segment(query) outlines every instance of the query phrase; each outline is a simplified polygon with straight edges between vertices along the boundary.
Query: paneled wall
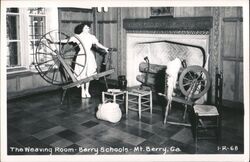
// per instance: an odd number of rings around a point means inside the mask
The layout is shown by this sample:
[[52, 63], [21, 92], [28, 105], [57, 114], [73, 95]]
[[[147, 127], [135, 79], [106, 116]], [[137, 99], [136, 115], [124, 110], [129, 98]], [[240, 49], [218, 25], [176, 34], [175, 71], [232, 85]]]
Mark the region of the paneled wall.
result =
[[[126, 33], [124, 29], [122, 24], [124, 18], [149, 18], [150, 14], [150, 8], [141, 7], [127, 8], [126, 7], [120, 8], [114, 8], [110, 7], [108, 11], [109, 12], [104, 12], [98, 13], [97, 11], [97, 33], [96, 33], [99, 38], [99, 39], [101, 43], [102, 41], [105, 46], [115, 48], [119, 50], [113, 54], [112, 57], [112, 67], [115, 68], [115, 73], [109, 78], [112, 79], [117, 80], [118, 75], [125, 75], [126, 73], [126, 69], [122, 68], [125, 64], [125, 60], [123, 60], [127, 58], [123, 57], [126, 55], [125, 51], [123, 50], [126, 45], [125, 42], [127, 42], [123, 39], [125, 39]], [[98, 57], [97, 60], [98, 62]]]
[[[226, 101], [232, 101], [236, 103], [243, 103], [243, 73], [242, 30], [242, 8], [238, 7], [174, 7], [174, 17], [190, 17], [213, 16], [214, 24], [210, 36], [211, 36], [210, 41], [211, 44], [209, 53], [211, 54], [209, 71], [210, 71], [213, 82], [212, 88], [214, 92], [214, 78], [216, 70], [222, 71], [224, 75], [223, 91], [223, 99]], [[110, 7], [107, 12], [98, 12], [94, 10], [69, 8], [60, 8], [59, 11], [60, 29], [68, 33], [72, 33], [75, 26], [81, 22], [88, 21], [92, 23], [92, 31], [97, 37], [101, 43], [108, 47], [115, 48], [119, 50], [113, 53], [112, 58], [112, 68], [116, 69], [115, 73], [110, 76], [109, 79], [116, 80], [118, 76], [126, 74], [125, 62], [126, 58], [126, 51], [124, 50], [126, 46], [126, 32], [123, 28], [123, 19], [128, 18], [150, 18], [150, 8], [144, 7], [114, 8]], [[102, 58], [99, 54], [96, 54], [96, 59], [99, 66], [101, 62]], [[242, 80], [239, 83], [238, 79]]]
[[71, 36], [72, 35], [74, 34], [74, 29], [76, 26], [77, 25], [83, 22], [89, 22], [93, 24], [93, 11], [89, 9], [71, 8], [59, 8], [58, 10], [59, 28], [61, 31], [66, 33]]
[[[148, 7], [135, 7], [133, 8], [120, 8], [121, 12], [120, 16], [121, 22], [120, 43], [119, 49], [120, 51], [120, 58], [121, 62], [120, 66], [122, 67], [126, 67], [126, 51], [123, 49], [126, 49], [126, 32], [124, 28], [123, 27], [123, 19], [144, 18], [149, 18], [150, 16], [150, 8]], [[125, 75], [126, 73], [126, 69], [124, 68], [120, 68], [120, 74]]]
[[242, 30], [243, 32], [242, 20], [243, 22], [242, 15], [242, 9], [240, 8], [225, 8], [221, 10], [221, 64], [224, 75], [224, 89], [223, 98], [226, 100], [230, 101], [243, 102], [243, 35]]
[[242, 24], [243, 20], [242, 15], [242, 7], [179, 7], [175, 9], [174, 16], [179, 17], [214, 16], [214, 26], [211, 32], [211, 40], [213, 45], [210, 50], [210, 53], [212, 53], [212, 58], [209, 59], [214, 61], [210, 63], [210, 71], [215, 71], [215, 65], [218, 70], [223, 72], [224, 77], [223, 88], [223, 99], [225, 104], [232, 106], [232, 100], [234, 104], [235, 103], [243, 103], [243, 55], [243, 31]]
[[207, 16], [212, 16], [212, 12], [211, 7], [178, 7], [174, 8], [174, 17], [192, 17]]
[[[101, 11], [103, 12], [98, 12], [93, 9], [67, 8], [59, 8], [59, 26], [62, 31], [73, 35], [73, 30], [76, 25], [82, 22], [88, 21], [92, 23], [92, 33], [95, 34], [99, 41], [101, 43], [105, 46], [111, 48], [116, 48], [118, 51], [113, 52], [111, 58], [111, 67], [115, 69], [115, 73], [109, 76], [109, 79], [113, 80], [117, 80], [119, 74], [120, 75], [125, 74], [125, 69], [123, 69], [123, 57], [125, 53], [122, 49], [123, 46], [125, 46], [123, 39], [125, 36], [125, 31], [122, 27], [122, 20], [125, 18], [149, 18], [150, 14], [150, 8], [141, 7], [127, 8], [126, 7], [122, 8], [117, 8], [109, 7], [107, 12]], [[101, 66], [102, 56], [96, 52], [96, 60], [99, 68]]]
[[[108, 12], [96, 12], [95, 10], [96, 20], [96, 25], [95, 23], [96, 29], [96, 35], [100, 42], [105, 46], [109, 48], [118, 48], [118, 14], [117, 16], [118, 9], [116, 8], [109, 8]], [[118, 58], [118, 52], [116, 51], [114, 51], [111, 56], [110, 65], [111, 63], [111, 68], [115, 68], [115, 72], [111, 75], [107, 77], [110, 79], [114, 79], [113, 80], [117, 79], [118, 71], [117, 73], [119, 59]], [[96, 59], [99, 66], [100, 66], [102, 58], [102, 56], [98, 54], [96, 54]]]
[[215, 71], [215, 65], [218, 70], [223, 72], [224, 79], [223, 84], [223, 96], [224, 104], [232, 106], [232, 102], [237, 104], [238, 103], [243, 103], [243, 55], [243, 31], [242, 24], [243, 20], [242, 15], [242, 7], [183, 7], [175, 8], [174, 17], [205, 16], [214, 16], [214, 26], [211, 32], [211, 40], [213, 44], [209, 52], [212, 53], [212, 58], [209, 59], [214, 61], [210, 63], [210, 71]]
[[[236, 103], [243, 103], [243, 58], [242, 21], [243, 23], [242, 14], [242, 8], [238, 7], [174, 7], [174, 17], [190, 17], [213, 16], [214, 24], [210, 36], [210, 43], [211, 45], [209, 51], [211, 56], [210, 61], [210, 71], [213, 78], [217, 68], [223, 72], [224, 76], [223, 91], [224, 89], [223, 98], [224, 100]], [[60, 30], [71, 35], [73, 34], [74, 28], [79, 23], [88, 21], [92, 23], [92, 31], [97, 37], [101, 43], [108, 47], [115, 48], [119, 51], [113, 53], [112, 58], [112, 67], [116, 69], [115, 73], [110, 76], [109, 79], [116, 80], [118, 76], [126, 74], [126, 64], [125, 66], [126, 54], [126, 32], [123, 28], [123, 19], [128, 18], [150, 18], [150, 7], [118, 8], [109, 7], [107, 12], [98, 12], [92, 9], [74, 8], [60, 8], [58, 13]], [[20, 89], [24, 86], [19, 83], [20, 79], [8, 78], [8, 86], [12, 84], [13, 94], [16, 89]], [[96, 55], [96, 59], [99, 66], [102, 58], [97, 52]], [[30, 75], [31, 78], [36, 76]]]
[[[61, 30], [72, 35], [74, 34], [74, 30], [75, 26], [83, 22], [89, 22], [93, 25], [91, 27], [92, 33], [96, 36], [100, 43], [109, 48], [118, 48], [118, 14], [117, 16], [118, 9], [116, 8], [109, 8], [108, 12], [98, 12], [94, 9], [71, 8], [70, 8], [59, 8], [59, 25]], [[119, 59], [118, 58], [118, 51], [117, 53], [116, 51], [112, 53], [111, 60], [111, 68], [112, 68], [116, 69], [115, 73], [109, 76], [109, 79], [117, 79], [118, 71], [117, 73]], [[98, 71], [100, 70], [101, 62], [103, 58], [103, 57], [100, 53], [96, 52], [95, 54], [96, 58], [96, 61], [98, 65]]]

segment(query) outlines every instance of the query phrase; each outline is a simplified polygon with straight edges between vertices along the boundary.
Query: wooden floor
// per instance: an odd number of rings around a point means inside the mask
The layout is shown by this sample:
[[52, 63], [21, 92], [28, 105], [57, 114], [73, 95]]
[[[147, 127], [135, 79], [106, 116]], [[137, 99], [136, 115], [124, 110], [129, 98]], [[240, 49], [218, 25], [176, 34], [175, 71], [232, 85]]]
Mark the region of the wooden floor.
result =
[[[195, 145], [192, 132], [190, 127], [163, 124], [163, 104], [157, 100], [153, 105], [153, 112], [152, 117], [149, 112], [143, 112], [141, 121], [138, 120], [138, 113], [131, 111], [126, 119], [123, 106], [121, 106], [123, 113], [122, 120], [118, 123], [114, 124], [96, 119], [95, 115], [96, 109], [101, 100], [100, 91], [93, 90], [97, 86], [92, 82], [92, 88], [91, 92], [93, 97], [89, 99], [80, 99], [80, 89], [73, 89], [67, 93], [70, 97], [65, 99], [64, 104], [60, 104], [61, 91], [54, 91], [37, 95], [28, 96], [26, 97], [8, 101], [7, 105], [8, 133], [7, 131], [8, 141], [8, 154], [13, 155], [52, 154], [205, 154], [240, 154], [244, 153], [243, 138], [243, 121], [244, 113], [236, 109], [223, 108], [222, 127], [222, 137], [220, 145], [216, 144], [216, 140], [205, 140], [199, 141], [197, 146]], [[175, 104], [172, 109], [170, 114], [172, 120], [180, 120], [182, 113], [182, 109], [179, 105]]]

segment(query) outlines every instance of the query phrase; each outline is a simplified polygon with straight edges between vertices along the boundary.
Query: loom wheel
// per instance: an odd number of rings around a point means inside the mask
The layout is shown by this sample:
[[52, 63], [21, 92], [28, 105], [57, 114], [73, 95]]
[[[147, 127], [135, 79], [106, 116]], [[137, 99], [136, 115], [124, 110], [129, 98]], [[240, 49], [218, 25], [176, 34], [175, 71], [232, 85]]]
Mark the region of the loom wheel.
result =
[[[41, 77], [49, 83], [55, 85], [64, 85], [68, 84], [72, 82], [73, 78], [79, 76], [84, 70], [87, 58], [86, 53], [84, 47], [82, 43], [78, 37], [74, 36], [76, 43], [69, 42], [70, 37], [64, 33], [54, 30], [43, 35], [40, 39], [37, 45], [36, 52], [33, 57], [34, 65]], [[76, 57], [78, 57], [81, 56], [82, 62], [77, 64]], [[77, 65], [79, 67], [77, 72], [74, 70]], [[85, 51], [80, 53], [79, 51]]]
[[189, 66], [183, 70], [183, 71], [179, 77], [179, 86], [181, 91], [185, 96], [189, 96], [190, 92], [192, 92], [192, 95], [189, 97], [195, 99], [202, 97], [209, 89], [211, 84], [209, 74], [206, 69], [202, 68], [201, 66], [193, 65], [191, 66]]

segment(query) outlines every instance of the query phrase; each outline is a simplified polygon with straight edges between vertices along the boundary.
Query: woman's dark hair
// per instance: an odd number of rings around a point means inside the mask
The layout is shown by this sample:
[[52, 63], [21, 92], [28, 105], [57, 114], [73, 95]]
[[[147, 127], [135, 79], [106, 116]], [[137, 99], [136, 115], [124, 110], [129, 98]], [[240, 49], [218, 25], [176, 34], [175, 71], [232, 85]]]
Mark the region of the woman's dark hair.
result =
[[84, 26], [87, 25], [89, 27], [91, 27], [91, 23], [85, 22], [86, 23], [82, 23], [76, 26], [74, 30], [75, 35], [76, 34], [80, 34], [81, 33]]

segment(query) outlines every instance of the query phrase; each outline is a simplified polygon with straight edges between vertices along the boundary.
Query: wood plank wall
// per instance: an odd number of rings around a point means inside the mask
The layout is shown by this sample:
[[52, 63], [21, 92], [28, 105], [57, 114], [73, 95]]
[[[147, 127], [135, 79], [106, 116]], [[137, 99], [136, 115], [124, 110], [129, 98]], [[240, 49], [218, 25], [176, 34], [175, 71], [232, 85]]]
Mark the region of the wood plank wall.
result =
[[222, 72], [224, 76], [223, 87], [223, 96], [224, 104], [228, 106], [235, 106], [241, 107], [244, 101], [243, 94], [244, 87], [243, 89], [243, 29], [242, 22], [243, 24], [242, 11], [242, 7], [219, 7], [217, 12], [215, 8], [207, 7], [185, 7], [183, 8], [175, 8], [174, 17], [201, 16], [214, 16], [214, 21], [219, 21], [213, 23], [218, 23], [218, 31], [215, 31], [215, 25], [212, 31], [212, 37], [211, 41], [215, 41], [215, 40], [218, 35], [218, 49], [211, 47], [210, 54], [219, 53], [215, 56], [212, 56], [214, 60], [215, 64], [211, 63], [210, 70], [215, 71], [213, 66], [217, 66], [218, 70]]
[[[210, 49], [211, 57], [210, 70], [212, 74], [212, 79], [214, 82], [214, 79], [216, 68], [224, 74], [224, 87], [223, 99], [225, 100], [243, 103], [243, 82], [238, 83], [238, 78], [243, 78], [243, 71], [242, 34], [242, 8], [238, 7], [221, 7], [217, 8], [211, 7], [176, 7], [174, 10], [174, 17], [189, 17], [210, 16], [214, 16], [214, 27], [211, 32], [211, 43], [214, 43]], [[94, 32], [101, 43], [108, 47], [116, 48], [119, 50], [112, 55], [112, 67], [116, 69], [116, 72], [109, 78], [116, 80], [118, 76], [126, 74], [126, 64], [125, 66], [126, 55], [125, 51], [126, 43], [125, 39], [126, 33], [122, 26], [122, 22], [124, 18], [150, 18], [150, 8], [138, 7], [129, 8], [123, 7], [125, 8], [109, 8], [108, 12], [95, 13], [84, 10], [81, 12], [75, 10], [73, 11], [59, 11], [59, 19], [63, 20], [67, 20], [70, 22], [65, 21], [59, 26], [69, 32], [71, 32], [77, 21], [93, 21]], [[99, 65], [101, 61], [101, 57], [97, 54], [96, 57]]]
[[[242, 46], [243, 42], [242, 37], [243, 33], [242, 24], [243, 21], [242, 16], [242, 8], [238, 7], [217, 7], [219, 8], [211, 7], [176, 7], [174, 13], [175, 17], [211, 16], [214, 16], [214, 26], [212, 31], [211, 43], [213, 44], [210, 50], [211, 58], [210, 68], [214, 74], [216, 67], [224, 73], [224, 87], [223, 100], [235, 103], [243, 103], [243, 48]], [[92, 23], [92, 31], [97, 37], [101, 43], [108, 47], [117, 48], [118, 50], [112, 57], [112, 67], [116, 69], [116, 72], [109, 78], [116, 80], [118, 75], [126, 74], [126, 69], [124, 67], [126, 58], [126, 54], [124, 50], [126, 46], [125, 35], [126, 37], [126, 32], [123, 28], [123, 18], [150, 18], [150, 8], [139, 8], [135, 7], [133, 8], [109, 8], [108, 12], [99, 13], [90, 9], [70, 8], [59, 8], [59, 26], [62, 31], [72, 35], [75, 26], [84, 21], [88, 21]], [[27, 90], [19, 78], [23, 76], [21, 75], [16, 78], [10, 77], [8, 79], [8, 89], [12, 89], [11, 91], [12, 95], [16, 92], [21, 94], [21, 91]], [[101, 57], [97, 54], [97, 62], [100, 64]], [[33, 89], [40, 88], [35, 86], [34, 85]]]
[[[150, 14], [150, 8], [144, 8], [146, 7], [140, 8], [136, 7], [132, 8], [115, 8], [109, 7], [107, 12], [98, 12], [95, 10], [91, 10], [75, 8], [59, 8], [59, 26], [62, 31], [69, 34], [69, 35], [73, 35], [73, 30], [76, 25], [82, 22], [87, 21], [92, 22], [92, 33], [95, 34], [99, 41], [101, 43], [107, 47], [114, 48], [118, 49], [118, 51], [113, 53], [111, 58], [112, 62], [111, 67], [115, 69], [115, 73], [108, 77], [112, 80], [117, 80], [118, 75], [124, 75], [126, 71], [121, 67], [124, 67], [125, 62], [124, 61], [126, 53], [122, 50], [125, 45], [125, 41], [123, 39], [126, 33], [122, 26], [122, 20], [125, 18], [149, 18]], [[96, 60], [99, 68], [102, 60], [102, 56], [96, 53]]]
[[242, 12], [242, 8], [238, 7], [237, 8], [233, 7], [229, 7], [221, 9], [221, 62], [222, 70], [224, 74], [224, 89], [223, 98], [228, 101], [233, 101], [242, 103], [244, 99], [243, 96], [243, 40], [243, 29], [242, 22], [243, 24]]
[[111, 79], [117, 80], [118, 75], [125, 75], [127, 70], [121, 67], [125, 67], [126, 54], [124, 50], [123, 50], [126, 46], [126, 42], [124, 39], [126, 35], [126, 31], [123, 28], [122, 22], [124, 18], [147, 18], [150, 16], [149, 12], [149, 8], [140, 8], [136, 7], [130, 8], [123, 7], [125, 8], [109, 8], [109, 11], [106, 13], [99, 13], [97, 14], [98, 20], [98, 29], [97, 34], [99, 38], [100, 41], [104, 43], [107, 47], [117, 48], [119, 50], [113, 54], [112, 57], [112, 67], [116, 69], [115, 73], [111, 76], [110, 80]]
[[[96, 12], [97, 21], [96, 27], [97, 28], [96, 35], [100, 42], [105, 46], [111, 48], [118, 48], [118, 13], [118, 9], [116, 8], [109, 8], [108, 12]], [[112, 53], [110, 62], [111, 66], [112, 69], [113, 67], [116, 71], [108, 78], [111, 79], [115, 80], [117, 79], [118, 71], [117, 73], [119, 59], [118, 54], [116, 51]], [[96, 54], [96, 59], [99, 66], [100, 66], [102, 58], [100, 55]]]

